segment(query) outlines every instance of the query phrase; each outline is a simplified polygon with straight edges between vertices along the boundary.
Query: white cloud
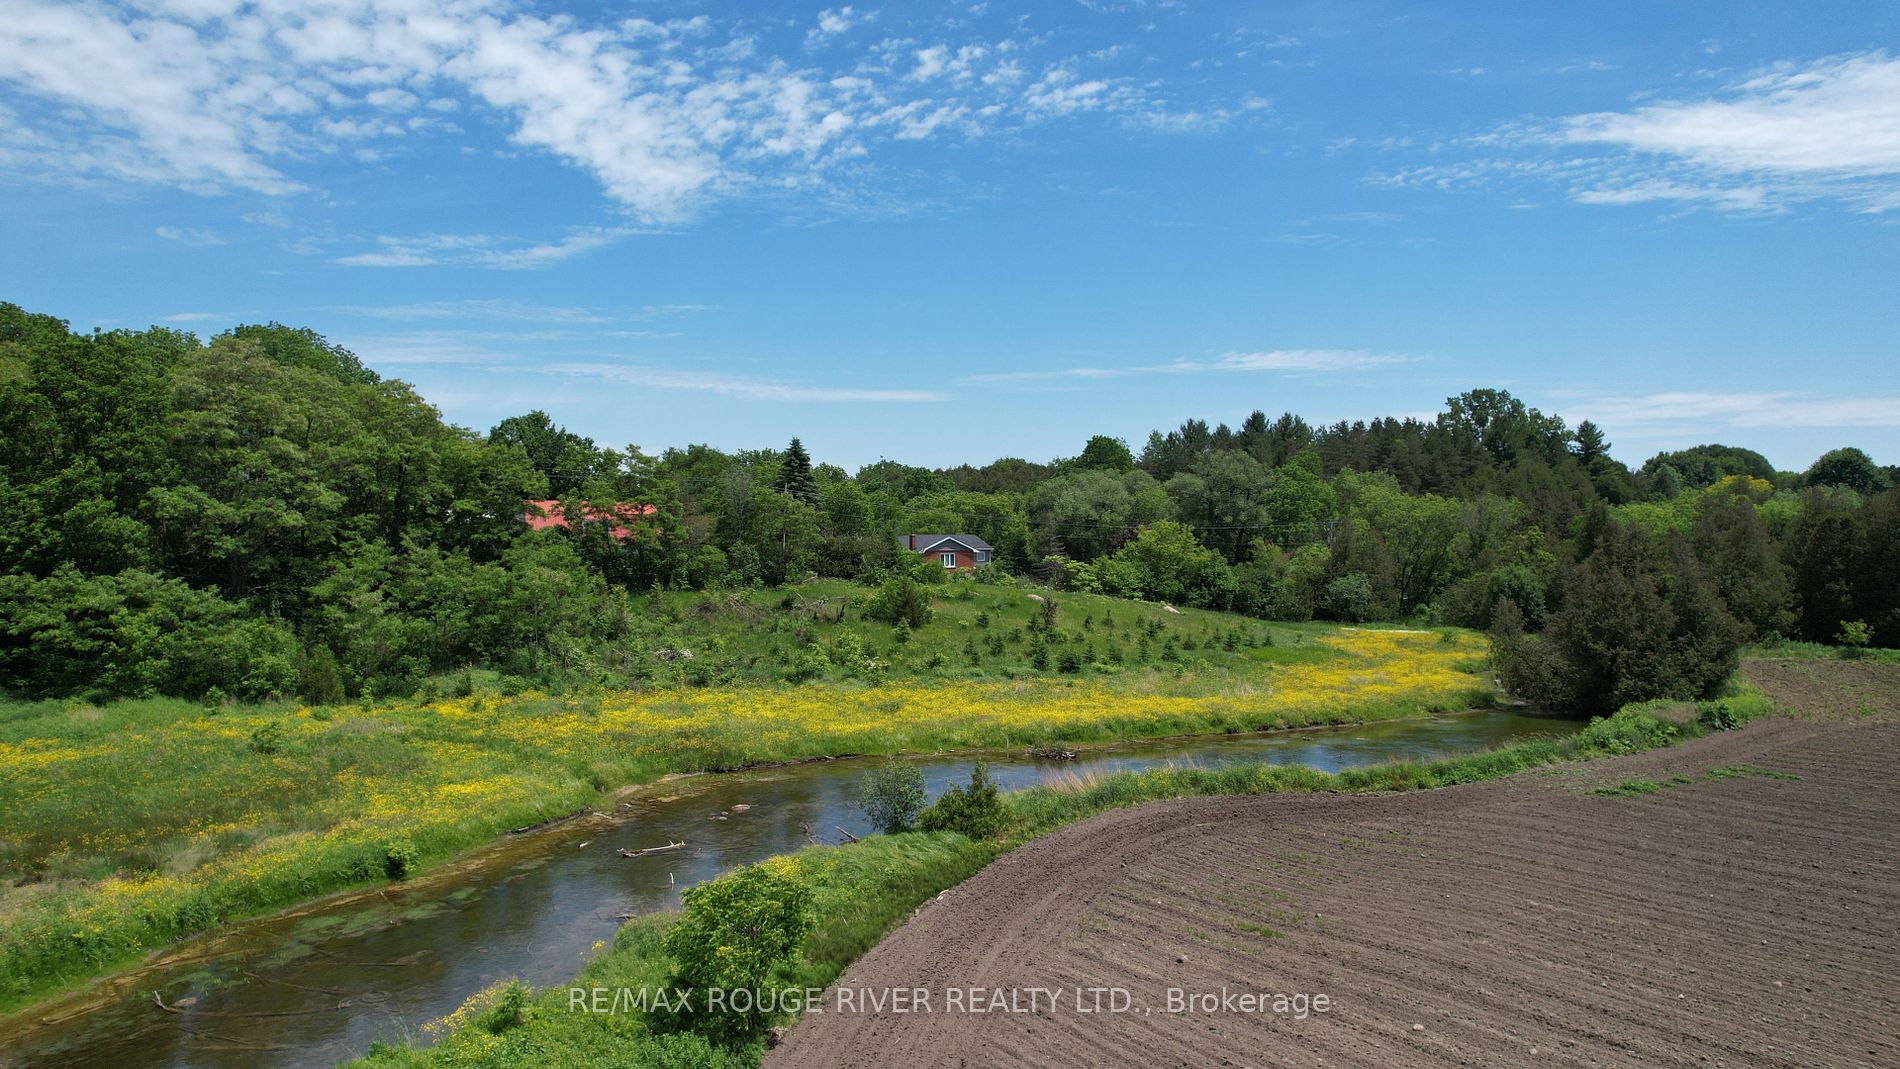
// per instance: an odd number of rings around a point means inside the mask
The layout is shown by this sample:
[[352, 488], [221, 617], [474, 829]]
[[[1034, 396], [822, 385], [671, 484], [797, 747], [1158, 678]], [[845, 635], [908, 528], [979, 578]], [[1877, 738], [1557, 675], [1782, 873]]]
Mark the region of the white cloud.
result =
[[709, 392], [739, 399], [787, 402], [849, 402], [894, 403], [928, 402], [947, 400], [949, 396], [935, 391], [872, 389], [851, 387], [809, 386], [742, 377], [719, 373], [667, 369], [608, 363], [564, 363], [547, 366], [544, 370], [554, 374], [596, 378], [617, 383], [658, 389]]
[[[1445, 189], [1490, 187], [1525, 182], [1556, 184], [1578, 203], [1601, 205], [1668, 203], [1736, 212], [1773, 212], [1799, 202], [1832, 200], [1869, 214], [1900, 208], [1900, 58], [1875, 51], [1800, 63], [1781, 63], [1701, 98], [1652, 101], [1624, 111], [1593, 112], [1554, 120], [1514, 124], [1480, 136], [1429, 146], [1433, 161], [1372, 178], [1375, 184]], [[1389, 147], [1404, 150], [1412, 146], [1401, 141]]]
[[1661, 201], [1675, 201], [1689, 203], [1704, 203], [1734, 211], [1762, 211], [1771, 207], [1770, 190], [1759, 185], [1732, 187], [1709, 185], [1688, 185], [1665, 178], [1650, 178], [1633, 181], [1626, 185], [1576, 190], [1572, 199], [1585, 204], [1614, 205]]
[[81, 172], [104, 173], [127, 179], [171, 182], [194, 188], [232, 186], [270, 193], [288, 193], [300, 187], [264, 159], [287, 145], [284, 118], [311, 107], [309, 96], [288, 82], [263, 86], [231, 76], [226, 61], [248, 66], [240, 54], [257, 49], [256, 38], [238, 34], [214, 43], [202, 39], [191, 24], [142, 12], [84, 4], [9, 0], [6, 33], [0, 35], [0, 77], [55, 105], [77, 107], [83, 114], [81, 137], [56, 145], [60, 152], [35, 153], [34, 160]]
[[506, 298], [447, 300], [397, 305], [369, 306], [336, 306], [333, 311], [358, 317], [399, 320], [430, 320], [451, 319], [573, 324], [596, 324], [612, 322], [614, 318], [593, 308], [572, 306], [541, 306]]
[[163, 322], [192, 322], [215, 321], [227, 321], [235, 318], [225, 313], [213, 312], [180, 312], [161, 317]]
[[470, 320], [581, 325], [597, 325], [678, 316], [711, 310], [713, 306], [698, 304], [647, 305], [620, 312], [611, 312], [594, 307], [536, 305], [510, 298], [483, 298], [479, 299], [441, 300], [395, 305], [354, 305], [334, 306], [329, 310], [356, 317], [395, 320]]
[[207, 228], [189, 227], [159, 226], [154, 229], [154, 235], [164, 239], [197, 246], [216, 246], [226, 244], [225, 239], [215, 232]]
[[1351, 370], [1409, 362], [1409, 357], [1373, 353], [1362, 350], [1309, 350], [1279, 350], [1243, 353], [1231, 353], [1215, 361], [1201, 364], [1185, 363], [1177, 366], [1185, 370], [1236, 371], [1253, 371], [1270, 370], [1315, 372]]
[[[0, 84], [29, 106], [0, 114], [0, 166], [38, 178], [78, 175], [167, 183], [205, 192], [236, 189], [283, 195], [304, 188], [299, 173], [315, 159], [385, 159], [411, 137], [454, 137], [460, 130], [425, 114], [463, 108], [498, 116], [511, 141], [583, 169], [640, 221], [675, 221], [719, 197], [824, 186], [837, 170], [858, 167], [879, 144], [955, 133], [972, 137], [1084, 112], [1117, 115], [1156, 129], [1200, 129], [1229, 110], [1217, 101], [1176, 107], [1128, 60], [1036, 53], [1049, 45], [1020, 26], [1003, 38], [855, 43], [847, 33], [875, 14], [846, 6], [823, 11], [813, 32], [848, 53], [819, 70], [760, 52], [758, 39], [708, 18], [588, 22], [571, 14], [542, 14], [530, 0], [270, 0], [253, 4], [143, 0], [11, 0], [0, 45]], [[408, 248], [365, 254], [352, 262], [394, 264], [429, 261], [432, 253]]]
[[843, 6], [839, 8], [822, 10], [818, 17], [816, 26], [807, 33], [807, 44], [814, 43], [846, 32], [875, 18], [877, 12], [860, 12], [851, 6]]
[[1900, 59], [1877, 52], [1824, 60], [1806, 67], [1783, 65], [1739, 84], [1717, 99], [1650, 104], [1632, 111], [1579, 115], [1563, 122], [1562, 137], [1573, 143], [1603, 143], [1676, 158], [1716, 172], [1871, 176], [1900, 174]]
[[629, 228], [582, 228], [555, 242], [536, 243], [525, 239], [483, 234], [451, 234], [383, 235], [376, 237], [377, 249], [338, 258], [336, 262], [344, 265], [387, 268], [445, 265], [517, 270], [544, 268], [611, 244], [636, 231]]
[[1573, 189], [1574, 199], [1587, 204], [1625, 204], [1656, 201], [1699, 203], [1731, 211], [1768, 211], [1796, 201], [1833, 197], [1869, 213], [1891, 209], [1900, 190], [1900, 57], [1872, 52], [1826, 59], [1806, 65], [1785, 63], [1733, 85], [1711, 99], [1654, 102], [1628, 111], [1585, 114], [1564, 120], [1551, 136], [1562, 145], [1608, 146], [1625, 154], [1606, 174], [1584, 176]]
[[1748, 428], [1809, 428], [1900, 427], [1900, 396], [1827, 397], [1791, 391], [1727, 392], [1680, 391], [1628, 396], [1596, 397], [1577, 402], [1570, 407], [1614, 414], [1614, 423], [1632, 433], [1679, 432], [1684, 426]]
[[1293, 373], [1321, 373], [1350, 371], [1410, 362], [1412, 357], [1373, 353], [1365, 350], [1300, 349], [1232, 352], [1211, 360], [1181, 360], [1163, 364], [1110, 367], [1079, 367], [1062, 369], [981, 374], [967, 377], [964, 381], [970, 383], [1018, 383], [1070, 379], [1101, 379], [1151, 375], [1275, 371]]

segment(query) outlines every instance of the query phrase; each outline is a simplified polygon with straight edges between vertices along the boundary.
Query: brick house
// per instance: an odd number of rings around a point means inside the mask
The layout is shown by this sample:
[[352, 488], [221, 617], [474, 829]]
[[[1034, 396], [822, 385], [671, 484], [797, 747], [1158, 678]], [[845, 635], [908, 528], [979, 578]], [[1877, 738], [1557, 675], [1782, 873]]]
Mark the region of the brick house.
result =
[[972, 535], [962, 534], [908, 534], [899, 536], [900, 547], [923, 556], [936, 559], [947, 571], [968, 571], [991, 561], [993, 549], [987, 542]]

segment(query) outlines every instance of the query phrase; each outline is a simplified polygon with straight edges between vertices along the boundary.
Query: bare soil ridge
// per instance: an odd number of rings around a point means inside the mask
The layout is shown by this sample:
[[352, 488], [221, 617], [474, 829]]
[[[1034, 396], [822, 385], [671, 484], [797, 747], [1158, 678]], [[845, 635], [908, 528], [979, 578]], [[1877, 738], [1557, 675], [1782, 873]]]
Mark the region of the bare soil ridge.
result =
[[[1383, 796], [1294, 795], [1184, 800], [1107, 813], [1021, 848], [928, 906], [840, 978], [847, 987], [1127, 987], [1134, 1012], [1080, 1015], [1071, 1005], [1034, 1014], [810, 1014], [765, 1061], [766, 1066], [1695, 1066], [1888, 1066], [1900, 1064], [1900, 794], [1900, 724], [1889, 719], [1825, 722], [1773, 719], [1666, 750], [1552, 769], [1468, 787]], [[1327, 993], [1335, 1008], [1302, 1021], [1267, 1013], [1165, 1013], [1166, 989], [1230, 990]], [[1597, 794], [1633, 780], [1659, 784], [1650, 793]]]

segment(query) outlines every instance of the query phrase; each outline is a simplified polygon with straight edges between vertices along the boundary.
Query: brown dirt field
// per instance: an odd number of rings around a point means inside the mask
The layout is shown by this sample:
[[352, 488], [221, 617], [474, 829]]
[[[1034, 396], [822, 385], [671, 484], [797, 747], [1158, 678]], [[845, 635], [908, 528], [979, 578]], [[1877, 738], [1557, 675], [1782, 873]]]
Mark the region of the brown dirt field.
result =
[[[1521, 1066], [1900, 1066], [1900, 722], [1770, 720], [1661, 751], [1550, 769], [1468, 787], [1381, 796], [1292, 795], [1184, 800], [1107, 813], [1026, 845], [927, 906], [840, 978], [848, 988], [921, 987], [934, 993], [933, 1013], [840, 1013], [809, 1014], [766, 1059], [765, 1066]], [[1302, 1020], [1269, 1012], [1166, 1012], [1168, 987], [1215, 993], [1231, 990], [1328, 994], [1333, 1008]], [[1065, 988], [1060, 1007], [1024, 1014], [949, 1012], [942, 1004], [945, 987]], [[1074, 988], [1125, 987], [1129, 1013], [1076, 1013]], [[1652, 794], [1605, 796], [1590, 791], [1635, 779], [1666, 784]], [[1744, 764], [1801, 778], [1708, 773]]]
[[1900, 662], [1775, 658], [1750, 658], [1743, 666], [1744, 673], [1778, 705], [1810, 718], [1843, 719], [1871, 713], [1900, 714]]

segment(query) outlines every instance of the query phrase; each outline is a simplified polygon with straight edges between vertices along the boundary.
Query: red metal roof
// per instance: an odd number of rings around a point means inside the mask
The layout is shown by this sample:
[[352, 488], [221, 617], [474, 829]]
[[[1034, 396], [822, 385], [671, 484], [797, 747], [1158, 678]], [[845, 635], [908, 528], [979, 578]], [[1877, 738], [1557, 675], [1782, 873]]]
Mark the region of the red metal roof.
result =
[[[610, 536], [616, 539], [630, 538], [633, 533], [625, 524], [654, 514], [657, 510], [654, 505], [622, 502], [616, 504], [609, 509], [583, 504], [583, 523], [608, 523]], [[531, 530], [540, 530], [570, 527], [569, 523], [558, 499], [524, 501], [527, 507], [521, 517]]]

